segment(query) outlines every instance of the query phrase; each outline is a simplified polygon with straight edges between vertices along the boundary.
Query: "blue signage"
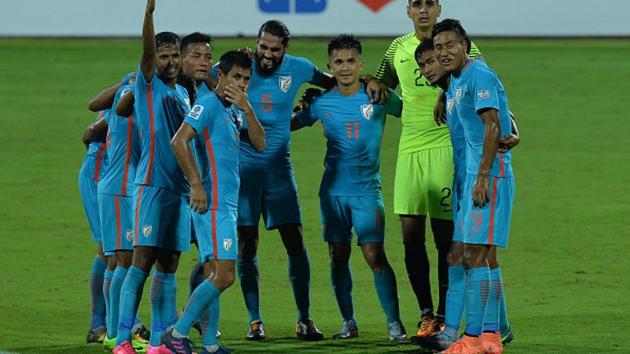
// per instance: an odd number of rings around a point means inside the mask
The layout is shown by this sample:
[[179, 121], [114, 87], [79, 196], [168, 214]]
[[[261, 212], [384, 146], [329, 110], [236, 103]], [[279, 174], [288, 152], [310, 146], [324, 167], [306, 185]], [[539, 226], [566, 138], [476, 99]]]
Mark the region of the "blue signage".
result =
[[[275, 13], [288, 14], [292, 12], [299, 14], [311, 14], [323, 12], [326, 8], [327, 4], [327, 0], [259, 0], [258, 4], [261, 11], [267, 13]], [[293, 2], [293, 8], [291, 5]]]

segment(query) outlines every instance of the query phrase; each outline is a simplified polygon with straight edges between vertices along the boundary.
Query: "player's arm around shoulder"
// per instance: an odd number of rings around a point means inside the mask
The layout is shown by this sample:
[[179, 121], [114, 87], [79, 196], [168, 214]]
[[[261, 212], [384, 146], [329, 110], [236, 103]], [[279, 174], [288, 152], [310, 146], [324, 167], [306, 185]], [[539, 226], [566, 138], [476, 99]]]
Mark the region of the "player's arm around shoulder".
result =
[[303, 94], [298, 104], [294, 109], [294, 112], [291, 118], [291, 131], [295, 131], [308, 126], [312, 126], [318, 119], [316, 115], [316, 100], [322, 96], [322, 91], [316, 88], [308, 88]]
[[387, 100], [384, 105], [385, 111], [388, 115], [392, 115], [398, 118], [400, 118], [402, 114], [402, 110], [403, 104], [402, 98], [398, 94], [398, 93], [391, 89], [388, 89], [389, 93], [389, 96]]
[[248, 137], [253, 147], [259, 152], [265, 151], [266, 146], [265, 131], [258, 119], [248, 98], [246, 91], [241, 90], [231, 85], [226, 85], [225, 90], [226, 100], [234, 105], [245, 114], [245, 117], [248, 129]]
[[107, 133], [108, 127], [107, 122], [105, 118], [100, 118], [99, 120], [89, 125], [85, 131], [83, 135], [82, 140], [86, 147], [92, 142], [97, 141], [104, 141]]
[[381, 61], [374, 77], [379, 81], [389, 88], [394, 89], [398, 86], [399, 80], [395, 69], [394, 62], [394, 57], [398, 48], [401, 37], [397, 37], [399, 38], [394, 39], [386, 51], [384, 56]]

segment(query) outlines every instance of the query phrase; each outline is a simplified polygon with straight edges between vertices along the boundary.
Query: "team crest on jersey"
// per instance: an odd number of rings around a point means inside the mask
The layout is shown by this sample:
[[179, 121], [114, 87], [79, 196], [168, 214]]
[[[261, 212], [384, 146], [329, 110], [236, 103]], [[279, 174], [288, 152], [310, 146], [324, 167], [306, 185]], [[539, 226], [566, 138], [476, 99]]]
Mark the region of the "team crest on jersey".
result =
[[488, 99], [492, 96], [491, 95], [490, 91], [486, 89], [482, 89], [482, 90], [477, 91], [477, 98], [481, 100]]
[[366, 119], [369, 120], [372, 118], [374, 112], [374, 108], [373, 104], [365, 104], [360, 106], [362, 116]]
[[456, 90], [455, 101], [459, 104], [462, 94], [462, 90], [461, 87], [458, 87]]
[[232, 245], [232, 239], [223, 239], [223, 247], [225, 251], [229, 251], [231, 249]]
[[200, 105], [195, 105], [191, 110], [189, 114], [189, 117], [194, 118], [192, 119], [198, 120], [200, 116], [204, 109], [204, 107]]
[[279, 86], [282, 92], [287, 93], [291, 86], [292, 82], [292, 76], [280, 76], [279, 79]]
[[448, 99], [447, 104], [447, 111], [450, 115], [452, 113], [454, 106], [454, 101], [451, 97], [451, 99]]
[[127, 230], [126, 231], [126, 240], [129, 242], [131, 242], [133, 238], [133, 230], [129, 229]]
[[151, 235], [152, 231], [152, 225], [144, 225], [143, 228], [143, 233], [144, 237], [149, 237]]

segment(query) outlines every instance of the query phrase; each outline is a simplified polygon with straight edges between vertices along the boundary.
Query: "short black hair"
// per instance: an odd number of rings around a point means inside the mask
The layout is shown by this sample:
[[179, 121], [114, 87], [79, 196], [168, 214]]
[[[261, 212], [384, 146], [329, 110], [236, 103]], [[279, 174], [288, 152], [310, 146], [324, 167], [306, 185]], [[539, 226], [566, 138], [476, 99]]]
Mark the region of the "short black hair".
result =
[[419, 62], [421, 57], [423, 53], [434, 50], [433, 44], [433, 40], [429, 38], [428, 39], [424, 39], [417, 47], [414, 54], [416, 62]]
[[196, 43], [202, 43], [207, 44], [210, 46], [212, 46], [213, 39], [210, 35], [198, 32], [194, 32], [185, 36], [181, 39], [181, 47], [182, 51], [185, 51], [189, 45]]
[[451, 31], [456, 33], [461, 39], [466, 40], [468, 37], [468, 35], [463, 27], [459, 21], [455, 19], [445, 19], [435, 24], [432, 30], [432, 34], [431, 38], [434, 39], [437, 34], [444, 32]]
[[278, 20], [267, 20], [260, 28], [258, 34], [258, 38], [260, 38], [263, 32], [270, 34], [274, 36], [282, 39], [282, 44], [286, 47], [290, 39], [290, 33], [286, 25], [282, 22]]
[[155, 35], [156, 48], [159, 48], [165, 46], [180, 46], [181, 49], [180, 40], [180, 39], [178, 35], [172, 32], [160, 32]]
[[433, 27], [432, 34], [432, 39], [434, 39], [436, 35], [442, 32], [451, 31], [455, 32], [459, 36], [464, 40], [467, 46], [467, 53], [470, 53], [471, 49], [471, 45], [472, 43], [470, 38], [466, 31], [458, 20], [454, 19], [446, 19], [439, 22]]
[[328, 55], [330, 56], [334, 50], [347, 49], [352, 49], [356, 50], [360, 54], [362, 54], [362, 46], [360, 41], [356, 39], [353, 35], [347, 34], [341, 34], [335, 38], [330, 41], [328, 45]]
[[232, 50], [225, 53], [221, 56], [218, 68], [225, 74], [226, 74], [235, 66], [245, 69], [252, 69], [252, 61], [248, 55], [241, 51], [237, 50]]
[[180, 73], [177, 78], [177, 84], [183, 86], [187, 91], [189, 98], [190, 102], [192, 103], [195, 101], [197, 92], [195, 80], [191, 77], [185, 74], [181, 73]]

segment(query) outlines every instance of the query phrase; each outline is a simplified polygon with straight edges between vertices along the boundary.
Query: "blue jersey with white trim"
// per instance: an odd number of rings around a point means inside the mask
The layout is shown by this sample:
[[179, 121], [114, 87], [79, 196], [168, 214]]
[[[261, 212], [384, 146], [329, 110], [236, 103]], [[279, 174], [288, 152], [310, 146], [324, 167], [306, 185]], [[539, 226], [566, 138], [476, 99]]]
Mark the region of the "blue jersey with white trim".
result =
[[[467, 174], [477, 175], [480, 166], [483, 150], [485, 127], [478, 112], [487, 109], [494, 109], [498, 111], [500, 130], [500, 137], [505, 137], [511, 133], [511, 122], [507, 97], [504, 87], [497, 74], [482, 61], [472, 60], [465, 65], [458, 77], [452, 75], [449, 90], [454, 97], [454, 106], [459, 116], [464, 132], [466, 143], [466, 164]], [[490, 176], [501, 177], [512, 177], [511, 152], [497, 153], [489, 173]]]
[[[129, 117], [124, 117], [117, 115], [115, 109], [111, 109], [109, 113], [104, 118], [108, 124], [107, 143], [107, 150], [109, 166], [108, 170], [101, 180], [98, 186], [98, 192], [101, 193], [125, 196], [131, 196], [133, 193], [133, 183], [135, 179], [136, 166], [140, 155], [140, 146], [138, 130], [135, 124], [135, 118], [133, 112]], [[117, 106], [122, 96], [134, 90], [133, 85], [124, 85], [116, 93], [112, 106], [113, 108]]]
[[241, 161], [250, 164], [288, 163], [290, 155], [290, 124], [294, 102], [300, 86], [304, 83], [308, 82], [317, 84], [323, 82], [325, 75], [311, 62], [305, 58], [292, 56], [285, 53], [281, 64], [271, 76], [263, 76], [257, 72], [255, 59], [253, 63], [252, 75], [248, 89], [248, 98], [260, 123], [265, 130], [266, 148], [263, 152], [257, 152], [248, 140], [241, 140]]
[[400, 98], [395, 92], [391, 91], [389, 100], [383, 105], [372, 103], [362, 86], [357, 93], [351, 96], [342, 96], [336, 88], [332, 89], [313, 101], [307, 110], [296, 115], [299, 125], [311, 125], [317, 120], [321, 121], [327, 142], [327, 149], [325, 159], [325, 168], [320, 187], [320, 195], [335, 196], [356, 196], [377, 195], [381, 194], [380, 159], [380, 150], [385, 122], [386, 114], [400, 116], [402, 109], [402, 102]]
[[194, 146], [196, 158], [200, 171], [202, 182], [209, 197], [209, 208], [213, 210], [237, 210], [238, 204], [238, 196], [240, 184], [239, 169], [240, 130], [242, 125], [242, 114], [233, 104], [226, 107], [213, 91], [199, 99], [183, 122], [189, 125], [196, 131], [197, 135], [194, 141]]
[[174, 192], [185, 194], [189, 193], [189, 184], [179, 166], [171, 149], [170, 142], [175, 133], [179, 128], [184, 118], [189, 112], [189, 100], [187, 92], [182, 86], [178, 85], [174, 88], [168, 86], [154, 73], [148, 82], [140, 70], [136, 81], [134, 93], [135, 100], [134, 109], [141, 142], [141, 155], [137, 166], [135, 184], [142, 185], [150, 185], [170, 190]]

